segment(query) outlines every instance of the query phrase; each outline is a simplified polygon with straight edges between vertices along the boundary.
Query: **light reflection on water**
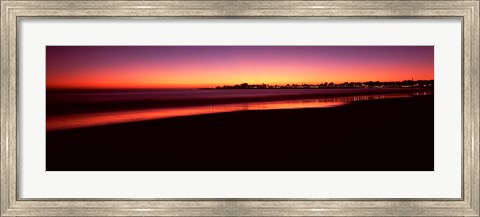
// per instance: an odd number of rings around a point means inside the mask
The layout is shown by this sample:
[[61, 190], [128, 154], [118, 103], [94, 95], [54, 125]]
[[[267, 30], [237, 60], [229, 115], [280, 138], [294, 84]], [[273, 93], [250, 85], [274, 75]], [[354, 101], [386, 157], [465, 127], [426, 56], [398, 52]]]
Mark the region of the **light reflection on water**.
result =
[[[341, 106], [356, 101], [393, 98], [409, 97], [413, 94], [383, 94], [381, 95], [353, 96], [316, 99], [308, 99], [264, 102], [253, 102], [196, 106], [173, 108], [158, 108], [152, 109], [134, 110], [107, 112], [89, 113], [85, 114], [65, 115], [47, 117], [47, 131], [78, 128], [93, 126], [149, 120], [176, 117], [228, 112], [252, 110], [292, 109], [309, 108], [323, 108]], [[432, 92], [416, 92], [412, 95], [430, 95]]]

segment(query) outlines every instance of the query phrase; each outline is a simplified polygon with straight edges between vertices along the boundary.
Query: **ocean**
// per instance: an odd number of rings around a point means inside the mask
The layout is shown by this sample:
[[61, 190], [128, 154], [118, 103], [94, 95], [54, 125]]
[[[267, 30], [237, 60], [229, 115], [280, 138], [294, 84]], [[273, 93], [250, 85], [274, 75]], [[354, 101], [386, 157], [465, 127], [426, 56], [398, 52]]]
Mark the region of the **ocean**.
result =
[[373, 88], [369, 89], [165, 89], [131, 90], [51, 90], [47, 91], [47, 115], [46, 124], [47, 131], [70, 129], [147, 120], [227, 112], [256, 110], [321, 108], [341, 106], [356, 101], [408, 97], [416, 95], [432, 95], [432, 90], [406, 88], [398, 88], [378, 89]]

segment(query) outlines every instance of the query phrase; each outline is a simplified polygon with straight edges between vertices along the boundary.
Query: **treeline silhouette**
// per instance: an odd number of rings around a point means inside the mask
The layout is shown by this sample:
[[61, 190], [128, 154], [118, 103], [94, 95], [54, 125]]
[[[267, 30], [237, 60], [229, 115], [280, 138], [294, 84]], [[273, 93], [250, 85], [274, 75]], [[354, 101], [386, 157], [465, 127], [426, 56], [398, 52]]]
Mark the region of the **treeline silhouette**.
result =
[[300, 84], [273, 85], [265, 84], [251, 84], [245, 83], [234, 85], [230, 85], [218, 86], [214, 88], [201, 88], [204, 89], [307, 89], [342, 88], [411, 88], [415, 87], [420, 88], [434, 88], [434, 80], [403, 80], [405, 81], [383, 82], [378, 81], [358, 82], [348, 82], [340, 83], [326, 82], [318, 84], [308, 84], [304, 83]]

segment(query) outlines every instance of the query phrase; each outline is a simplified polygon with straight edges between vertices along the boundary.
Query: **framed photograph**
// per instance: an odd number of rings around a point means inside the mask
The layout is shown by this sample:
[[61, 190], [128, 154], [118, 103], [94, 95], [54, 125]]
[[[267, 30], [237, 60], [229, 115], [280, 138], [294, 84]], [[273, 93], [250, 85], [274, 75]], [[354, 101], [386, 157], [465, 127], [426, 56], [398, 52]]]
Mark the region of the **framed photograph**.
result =
[[0, 0], [1, 30], [0, 133], [1, 216], [479, 216], [479, 132], [480, 77], [479, 72], [479, 1], [110, 1], [26, 1]]

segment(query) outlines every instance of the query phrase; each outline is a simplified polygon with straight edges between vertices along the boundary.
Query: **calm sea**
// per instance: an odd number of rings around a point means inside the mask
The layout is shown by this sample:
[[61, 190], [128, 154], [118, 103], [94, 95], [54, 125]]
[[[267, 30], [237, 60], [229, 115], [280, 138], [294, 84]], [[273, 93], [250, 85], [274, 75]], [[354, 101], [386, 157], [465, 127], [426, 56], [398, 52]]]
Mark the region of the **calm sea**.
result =
[[[87, 112], [61, 112], [57, 114], [47, 114], [47, 131], [78, 128], [119, 123], [185, 116], [251, 110], [288, 109], [313, 108], [321, 108], [339, 106], [355, 101], [391, 98], [410, 97], [416, 95], [429, 95], [433, 92], [429, 90], [407, 89], [272, 89], [224, 90], [163, 89], [159, 90], [85, 90], [47, 91], [47, 110], [71, 109], [75, 111], [79, 108], [84, 107], [90, 108]], [[94, 108], [111, 108], [97, 111]]]

